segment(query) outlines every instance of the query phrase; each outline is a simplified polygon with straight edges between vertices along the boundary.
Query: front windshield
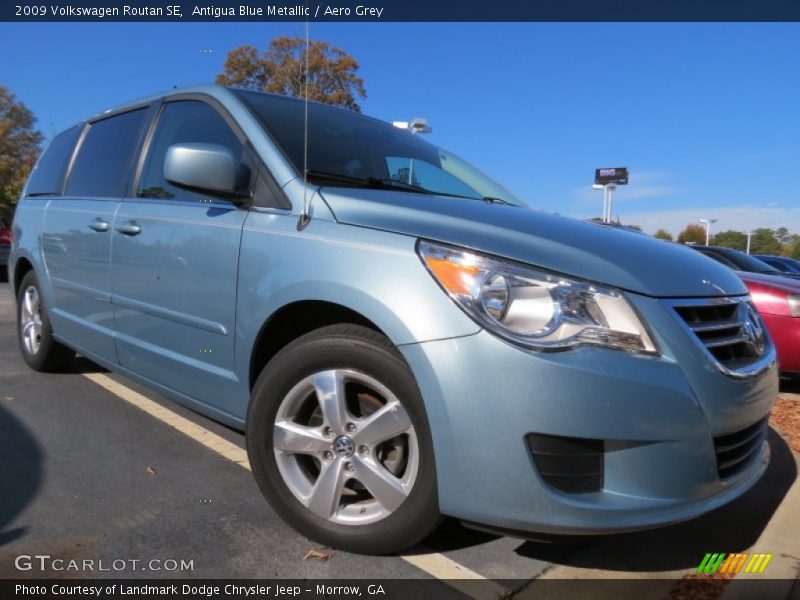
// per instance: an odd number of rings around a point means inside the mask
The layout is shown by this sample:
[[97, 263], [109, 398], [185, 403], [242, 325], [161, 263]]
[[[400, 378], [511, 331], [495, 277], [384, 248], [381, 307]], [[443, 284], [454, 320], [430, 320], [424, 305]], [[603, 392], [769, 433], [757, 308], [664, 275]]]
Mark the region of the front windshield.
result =
[[[460, 158], [423, 140], [418, 136], [390, 124], [349, 111], [310, 101], [308, 107], [308, 165], [309, 179], [332, 185], [380, 185], [383, 189], [398, 188], [481, 200], [486, 199], [521, 207], [526, 205], [502, 186]], [[280, 147], [298, 172], [302, 173], [304, 161], [304, 103], [299, 99], [242, 90], [232, 90], [248, 107]]]

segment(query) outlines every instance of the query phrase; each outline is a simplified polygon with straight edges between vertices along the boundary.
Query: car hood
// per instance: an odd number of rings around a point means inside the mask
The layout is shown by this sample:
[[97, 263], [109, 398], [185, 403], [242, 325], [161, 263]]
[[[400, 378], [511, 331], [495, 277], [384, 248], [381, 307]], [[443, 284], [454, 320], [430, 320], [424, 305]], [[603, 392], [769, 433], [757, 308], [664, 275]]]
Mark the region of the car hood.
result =
[[389, 231], [465, 247], [588, 280], [655, 297], [692, 297], [746, 294], [748, 289], [733, 271], [687, 247], [658, 240], [647, 235], [523, 208], [464, 199], [388, 190], [324, 187], [320, 192], [338, 222]]

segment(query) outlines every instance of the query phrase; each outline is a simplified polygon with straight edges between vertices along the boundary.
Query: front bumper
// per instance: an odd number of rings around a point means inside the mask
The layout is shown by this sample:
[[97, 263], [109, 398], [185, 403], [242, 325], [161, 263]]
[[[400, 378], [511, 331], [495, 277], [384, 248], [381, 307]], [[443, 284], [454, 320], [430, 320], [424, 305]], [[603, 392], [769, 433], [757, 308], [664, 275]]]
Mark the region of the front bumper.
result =
[[[777, 375], [775, 367], [752, 379], [734, 380], [717, 371], [657, 300], [639, 298], [636, 303], [656, 333], [663, 356], [654, 357], [588, 347], [555, 353], [532, 352], [515, 347], [484, 331], [471, 336], [404, 346], [400, 348], [413, 371], [426, 404], [435, 447], [440, 505], [443, 514], [504, 529], [570, 534], [611, 532], [645, 528], [689, 519], [729, 502], [752, 486], [766, 469], [770, 452], [763, 441], [735, 476], [720, 480], [713, 438], [748, 428], [766, 417], [777, 394]], [[577, 494], [561, 492], [546, 483], [536, 468], [527, 440], [530, 433], [605, 441], [603, 486], [599, 491]]]

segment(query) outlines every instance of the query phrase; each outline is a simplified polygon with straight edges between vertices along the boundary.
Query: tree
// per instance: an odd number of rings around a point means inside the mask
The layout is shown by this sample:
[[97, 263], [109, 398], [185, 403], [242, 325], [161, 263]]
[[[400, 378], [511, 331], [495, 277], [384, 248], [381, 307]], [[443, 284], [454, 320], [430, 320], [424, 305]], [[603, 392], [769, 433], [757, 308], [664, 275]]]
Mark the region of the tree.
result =
[[789, 254], [790, 258], [800, 259], [800, 240], [793, 245]]
[[10, 217], [26, 180], [39, 155], [42, 135], [35, 127], [36, 118], [27, 106], [16, 99], [15, 94], [0, 84], [0, 217]]
[[391, 179], [401, 182], [416, 186], [420, 186], [420, 182], [416, 176], [409, 167], [400, 167], [398, 171], [391, 175]]
[[792, 244], [795, 240], [796, 236], [790, 233], [786, 227], [780, 227], [775, 230], [774, 234], [777, 239], [781, 245]]
[[[216, 82], [223, 85], [276, 93], [296, 97], [305, 97], [306, 70], [305, 66], [306, 44], [303, 38], [282, 36], [271, 41], [262, 55], [252, 46], [246, 45], [235, 48], [228, 53], [223, 72], [217, 75]], [[360, 113], [360, 107], [356, 99], [367, 97], [363, 81], [357, 74], [359, 66], [354, 57], [324, 41], [310, 41], [308, 55], [308, 95], [310, 100], [343, 107]]]
[[654, 237], [658, 239], [669, 241], [673, 241], [674, 239], [671, 233], [664, 229], [660, 228], [655, 232]]
[[747, 235], [741, 232], [733, 230], [728, 230], [719, 233], [714, 236], [715, 245], [738, 250], [745, 251], [747, 247]]
[[706, 232], [705, 228], [698, 224], [689, 224], [678, 236], [677, 241], [683, 244], [689, 242], [697, 244], [705, 244], [706, 238]]
[[625, 224], [627, 225], [623, 225], [623, 227], [636, 231], [641, 232], [643, 231], [641, 227], [641, 226], [634, 224]]
[[782, 248], [781, 244], [776, 237], [774, 230], [767, 228], [758, 228], [753, 233], [751, 240], [751, 252], [755, 254], [776, 255], [780, 254]]

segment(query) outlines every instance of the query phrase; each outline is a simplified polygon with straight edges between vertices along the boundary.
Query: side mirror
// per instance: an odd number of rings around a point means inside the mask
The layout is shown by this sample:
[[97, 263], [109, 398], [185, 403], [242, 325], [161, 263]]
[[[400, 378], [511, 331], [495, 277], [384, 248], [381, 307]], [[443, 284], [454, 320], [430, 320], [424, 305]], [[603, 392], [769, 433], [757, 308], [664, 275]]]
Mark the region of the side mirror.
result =
[[164, 165], [164, 176], [167, 181], [175, 185], [206, 191], [233, 195], [237, 194], [237, 169], [236, 160], [231, 150], [221, 145], [204, 143], [183, 143], [171, 145], [167, 150]]

